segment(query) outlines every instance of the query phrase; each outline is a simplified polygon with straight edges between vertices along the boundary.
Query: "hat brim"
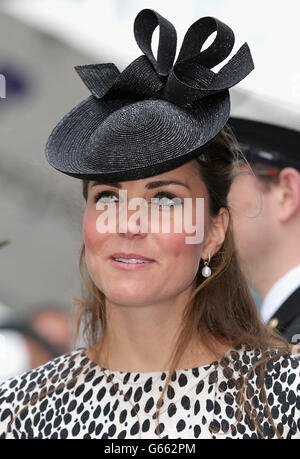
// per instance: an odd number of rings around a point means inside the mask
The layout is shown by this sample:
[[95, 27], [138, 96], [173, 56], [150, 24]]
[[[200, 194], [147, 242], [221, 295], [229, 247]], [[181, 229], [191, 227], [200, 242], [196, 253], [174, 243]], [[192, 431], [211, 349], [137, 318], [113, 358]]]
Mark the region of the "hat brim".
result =
[[225, 90], [199, 100], [187, 108], [180, 107], [166, 100], [153, 98], [136, 102], [131, 100], [98, 100], [93, 96], [89, 96], [65, 115], [52, 132], [48, 139], [45, 152], [48, 161], [56, 170], [79, 179], [128, 180], [138, 179], [156, 175], [178, 167], [188, 161], [200, 155], [202, 151], [222, 129], [228, 120], [230, 112], [229, 90]]
[[233, 131], [238, 141], [239, 145], [247, 160], [252, 163], [263, 163], [269, 166], [274, 166], [279, 168], [290, 167], [300, 170], [299, 148], [300, 140], [300, 132], [286, 127], [272, 124], [252, 119], [232, 117], [230, 117], [228, 121], [229, 126]]

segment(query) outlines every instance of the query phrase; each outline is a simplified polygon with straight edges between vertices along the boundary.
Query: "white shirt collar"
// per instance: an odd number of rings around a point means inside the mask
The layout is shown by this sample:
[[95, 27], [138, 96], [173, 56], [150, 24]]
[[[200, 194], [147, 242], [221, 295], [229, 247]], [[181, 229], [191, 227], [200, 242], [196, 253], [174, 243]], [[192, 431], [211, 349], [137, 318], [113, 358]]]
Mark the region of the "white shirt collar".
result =
[[290, 270], [273, 285], [266, 295], [261, 307], [261, 315], [264, 322], [267, 323], [270, 319], [289, 296], [300, 286], [300, 264]]

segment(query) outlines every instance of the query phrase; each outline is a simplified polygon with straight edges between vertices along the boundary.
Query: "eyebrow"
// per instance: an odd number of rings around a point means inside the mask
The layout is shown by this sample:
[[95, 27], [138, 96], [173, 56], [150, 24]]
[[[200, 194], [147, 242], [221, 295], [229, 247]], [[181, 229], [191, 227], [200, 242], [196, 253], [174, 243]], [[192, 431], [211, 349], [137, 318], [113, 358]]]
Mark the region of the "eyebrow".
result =
[[[148, 182], [145, 186], [146, 189], [152, 189], [157, 188], [161, 186], [173, 184], [175, 184], [183, 186], [190, 190], [190, 187], [186, 184], [180, 181], [176, 180], [172, 179], [174, 180], [161, 180], [152, 182]], [[117, 188], [122, 188], [122, 183], [116, 182], [108, 182], [94, 181], [91, 187], [98, 185], [105, 185]]]

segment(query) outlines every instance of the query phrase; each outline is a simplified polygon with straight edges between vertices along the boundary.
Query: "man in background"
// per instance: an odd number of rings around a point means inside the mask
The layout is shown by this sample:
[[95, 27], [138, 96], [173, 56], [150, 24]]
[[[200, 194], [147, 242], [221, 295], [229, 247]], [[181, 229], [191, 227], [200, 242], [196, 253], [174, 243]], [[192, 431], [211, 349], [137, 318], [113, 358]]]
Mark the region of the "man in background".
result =
[[249, 171], [249, 165], [239, 164], [228, 198], [228, 203], [232, 212], [234, 239], [242, 269], [249, 283], [262, 298], [261, 311], [262, 319], [272, 327], [277, 329], [291, 342], [296, 344], [300, 343], [300, 132], [256, 121], [238, 118], [230, 118], [228, 123], [237, 138], [241, 150], [251, 165], [253, 172]]

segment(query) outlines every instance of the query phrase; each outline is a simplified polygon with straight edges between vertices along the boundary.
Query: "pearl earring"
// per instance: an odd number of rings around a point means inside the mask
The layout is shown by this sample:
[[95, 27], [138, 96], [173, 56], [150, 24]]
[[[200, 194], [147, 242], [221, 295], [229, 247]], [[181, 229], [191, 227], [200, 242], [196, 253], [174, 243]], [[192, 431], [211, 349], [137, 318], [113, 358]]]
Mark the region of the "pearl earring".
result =
[[202, 275], [205, 277], [209, 277], [211, 274], [211, 269], [208, 265], [210, 261], [210, 253], [209, 255], [209, 259], [204, 261], [204, 265], [205, 265], [202, 270]]

